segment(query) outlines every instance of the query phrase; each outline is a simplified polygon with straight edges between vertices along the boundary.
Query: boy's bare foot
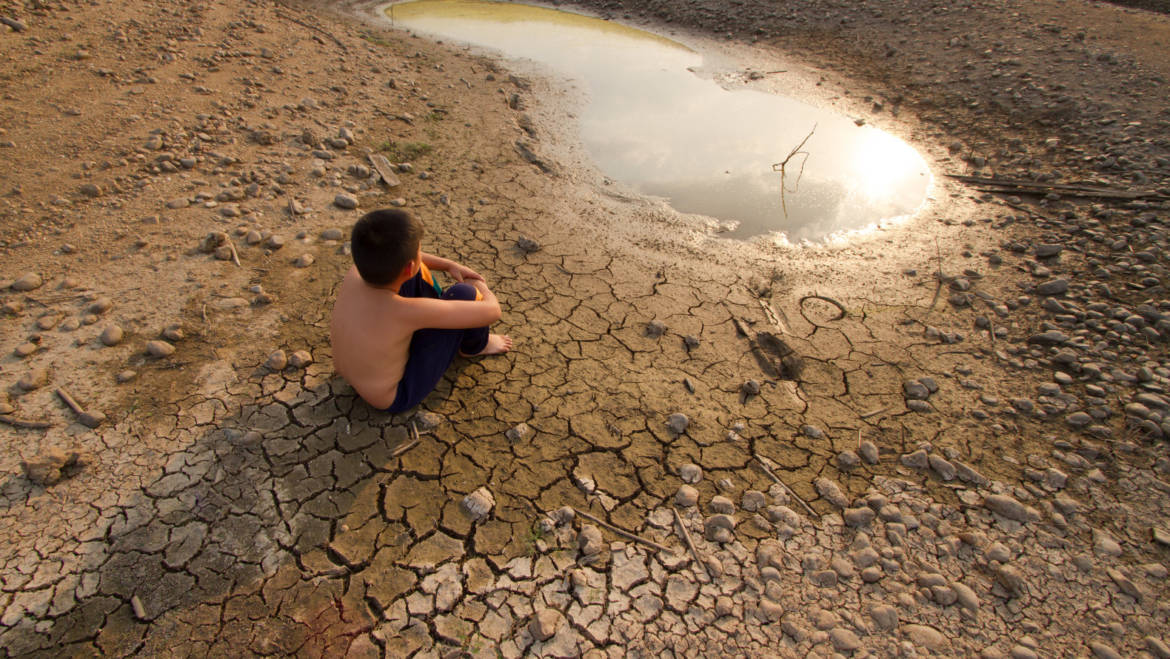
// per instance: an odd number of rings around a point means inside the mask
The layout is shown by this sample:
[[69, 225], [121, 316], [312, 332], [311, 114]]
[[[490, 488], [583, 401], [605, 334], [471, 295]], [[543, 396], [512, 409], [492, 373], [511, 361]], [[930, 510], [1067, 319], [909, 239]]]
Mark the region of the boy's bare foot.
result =
[[474, 355], [467, 355], [460, 353], [463, 356], [481, 356], [502, 354], [510, 350], [513, 344], [511, 337], [506, 335], [490, 334], [486, 345], [484, 349]]

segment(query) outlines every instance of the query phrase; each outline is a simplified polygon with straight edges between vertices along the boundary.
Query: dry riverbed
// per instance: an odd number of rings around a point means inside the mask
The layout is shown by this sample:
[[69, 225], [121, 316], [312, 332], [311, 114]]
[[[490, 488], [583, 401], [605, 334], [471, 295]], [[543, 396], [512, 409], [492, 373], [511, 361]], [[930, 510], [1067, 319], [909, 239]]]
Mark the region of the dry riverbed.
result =
[[[594, 2], [591, 9], [722, 48], [743, 66], [720, 74], [724, 84], [776, 88], [792, 85], [764, 72], [790, 68], [811, 99], [918, 141], [938, 172], [1026, 180], [1003, 194], [942, 177], [923, 216], [848, 244], [798, 249], [760, 239], [746, 245], [720, 239], [715, 226], [611, 186], [583, 159], [570, 131], [573, 91], [459, 48], [387, 30], [367, 4], [0, 1], [0, 28], [0, 348], [0, 652], [10, 656], [298, 654], [316, 656], [878, 655], [1167, 657], [1168, 478], [1170, 297], [1165, 294], [1170, 151], [1165, 83], [1170, 26], [1163, 16], [1086, 2], [981, 2], [872, 7], [844, 3]], [[404, 205], [428, 222], [427, 248], [481, 270], [500, 295], [517, 349], [504, 358], [459, 362], [418, 413], [392, 417], [370, 410], [332, 371], [326, 332], [333, 288], [348, 265], [346, 231], [365, 209]], [[386, 157], [396, 185], [384, 183], [370, 154]]]

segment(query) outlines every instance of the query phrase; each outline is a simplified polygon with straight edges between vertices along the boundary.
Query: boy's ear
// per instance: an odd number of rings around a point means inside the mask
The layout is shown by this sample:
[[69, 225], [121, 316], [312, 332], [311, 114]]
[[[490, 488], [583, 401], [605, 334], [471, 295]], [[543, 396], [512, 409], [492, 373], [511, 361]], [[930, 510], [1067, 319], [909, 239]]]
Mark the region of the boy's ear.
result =
[[401, 274], [408, 278], [408, 279], [414, 275], [416, 270], [416, 263], [413, 259], [406, 264]]

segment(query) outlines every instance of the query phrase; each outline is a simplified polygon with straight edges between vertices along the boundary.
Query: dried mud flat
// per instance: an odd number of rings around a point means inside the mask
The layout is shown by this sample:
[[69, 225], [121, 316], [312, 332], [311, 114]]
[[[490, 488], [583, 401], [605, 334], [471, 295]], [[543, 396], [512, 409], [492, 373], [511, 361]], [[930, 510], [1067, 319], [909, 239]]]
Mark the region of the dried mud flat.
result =
[[[1082, 2], [890, 4], [879, 10], [842, 3], [590, 3], [599, 12], [660, 23], [784, 51], [794, 67], [821, 67], [821, 100], [920, 140], [940, 171], [1005, 176], [1043, 187], [992, 194], [944, 180], [924, 217], [846, 246], [801, 249], [720, 241], [712, 228], [616, 190], [573, 156], [564, 92], [555, 81], [517, 77], [490, 60], [378, 27], [364, 4], [287, 6], [275, 2], [0, 2], [0, 156], [2, 395], [0, 399], [0, 651], [9, 656], [513, 656], [740, 655], [1167, 656], [1167, 394], [1166, 201], [1169, 171], [1166, 18]], [[331, 290], [348, 264], [344, 230], [364, 209], [402, 203], [429, 222], [428, 248], [479, 268], [499, 292], [518, 349], [503, 359], [461, 362], [417, 415], [390, 417], [370, 410], [332, 373], [326, 339]], [[401, 164], [393, 189], [373, 176], [369, 152]], [[784, 85], [745, 68], [726, 84]]]

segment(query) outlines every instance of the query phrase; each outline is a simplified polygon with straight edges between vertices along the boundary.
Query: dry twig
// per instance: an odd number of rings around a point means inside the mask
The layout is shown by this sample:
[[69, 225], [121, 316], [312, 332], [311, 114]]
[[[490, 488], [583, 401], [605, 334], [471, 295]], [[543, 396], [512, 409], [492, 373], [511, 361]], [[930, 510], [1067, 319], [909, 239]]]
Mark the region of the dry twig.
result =
[[574, 508], [575, 512], [580, 516], [600, 525], [621, 536], [649, 547], [658, 551], [669, 553], [674, 553], [670, 548], [611, 524], [585, 511]]
[[714, 580], [706, 564], [702, 559], [689, 533], [685, 527], [683, 519], [675, 507], [671, 508], [678, 529], [681, 536], [696, 562], [702, 569], [709, 579]]
[[27, 429], [47, 429], [53, 426], [48, 422], [30, 420], [18, 418], [7, 414], [0, 414], [0, 422], [13, 427]]
[[789, 152], [783, 161], [772, 165], [773, 171], [777, 171], [781, 173], [781, 195], [782, 207], [785, 218], [787, 218], [786, 197], [786, 179], [787, 173], [786, 168], [792, 158], [799, 155], [804, 156], [801, 160], [800, 170], [797, 176], [795, 186], [792, 192], [795, 193], [798, 188], [800, 179], [802, 177], [805, 165], [809, 156], [808, 152], [801, 150], [814, 133], [816, 128], [816, 123], [813, 128], [805, 138]]
[[763, 470], [774, 482], [778, 484], [802, 505], [806, 511], [815, 516], [819, 516], [803, 498], [799, 496], [796, 492], [781, 479], [774, 472], [764, 461], [763, 457], [755, 454], [753, 457]]
[[410, 423], [410, 435], [412, 439], [400, 446], [394, 449], [391, 453], [391, 458], [397, 458], [416, 446], [421, 442], [421, 437], [413, 421]]

